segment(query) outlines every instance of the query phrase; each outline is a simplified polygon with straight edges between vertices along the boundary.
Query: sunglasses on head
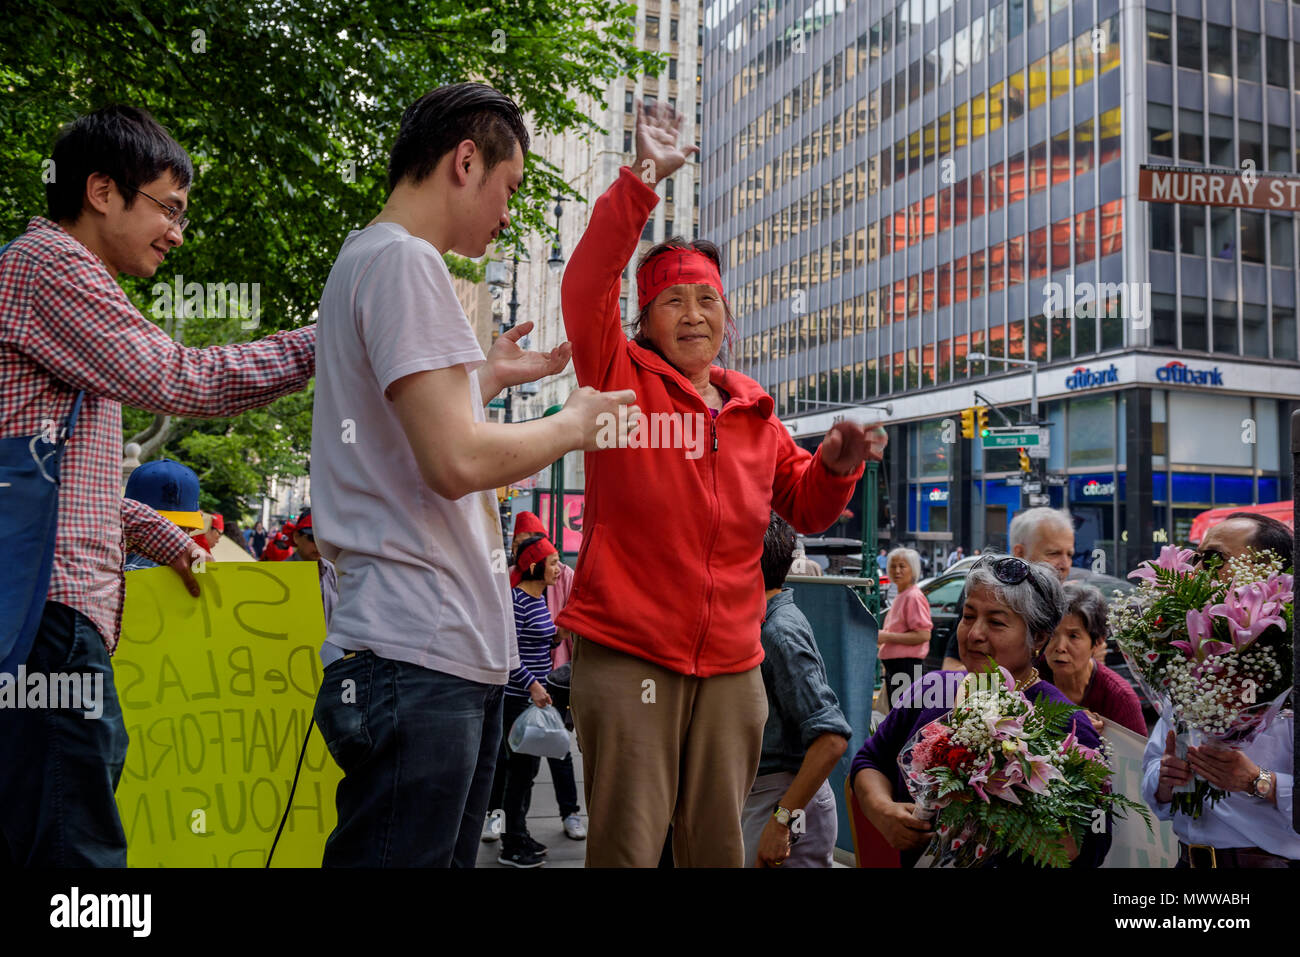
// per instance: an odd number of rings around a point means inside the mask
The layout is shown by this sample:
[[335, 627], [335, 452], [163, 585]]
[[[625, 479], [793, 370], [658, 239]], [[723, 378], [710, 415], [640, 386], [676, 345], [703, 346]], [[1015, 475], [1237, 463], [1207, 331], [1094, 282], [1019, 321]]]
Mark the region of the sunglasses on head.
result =
[[1228, 557], [1222, 552], [1216, 549], [1207, 549], [1195, 552], [1189, 562], [1194, 566], [1199, 566], [1211, 558], [1217, 558], [1221, 564], [1228, 562]]
[[1030, 573], [1030, 564], [1023, 559], [1013, 556], [1006, 556], [991, 560], [987, 566], [999, 582], [1006, 585], [1016, 585], [1028, 580], [1032, 588], [1042, 596], [1042, 591]]

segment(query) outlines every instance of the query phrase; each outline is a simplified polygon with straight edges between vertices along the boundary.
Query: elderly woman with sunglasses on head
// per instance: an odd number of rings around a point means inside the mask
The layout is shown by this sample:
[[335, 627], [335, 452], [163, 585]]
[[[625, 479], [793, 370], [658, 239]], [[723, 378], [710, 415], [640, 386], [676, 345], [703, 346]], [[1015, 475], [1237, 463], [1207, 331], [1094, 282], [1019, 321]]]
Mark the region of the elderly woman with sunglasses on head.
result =
[[[1042, 679], [1033, 664], [1036, 654], [1053, 634], [1066, 608], [1060, 582], [1049, 566], [1008, 556], [985, 555], [970, 569], [962, 614], [957, 630], [960, 658], [967, 671], [982, 672], [990, 660], [1011, 673], [1017, 688], [1034, 701], [1045, 699], [1070, 704], [1062, 691]], [[911, 688], [856, 755], [850, 772], [855, 795], [864, 813], [891, 846], [903, 852], [902, 866], [913, 866], [933, 835], [932, 824], [917, 817], [898, 765], [898, 756], [919, 729], [950, 712], [963, 671], [942, 671], [929, 673]], [[1098, 867], [1110, 846], [1110, 833], [1090, 834], [1078, 848], [1065, 837], [1073, 867]], [[1072, 717], [1078, 741], [1091, 749], [1100, 747], [1099, 737], [1082, 711]]]

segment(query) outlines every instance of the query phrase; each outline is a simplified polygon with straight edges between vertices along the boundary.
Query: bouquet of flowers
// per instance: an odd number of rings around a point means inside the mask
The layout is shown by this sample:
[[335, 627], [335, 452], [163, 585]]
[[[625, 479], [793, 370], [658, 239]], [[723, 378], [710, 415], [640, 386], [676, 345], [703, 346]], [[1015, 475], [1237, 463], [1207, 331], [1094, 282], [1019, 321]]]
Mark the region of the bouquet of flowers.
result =
[[1064, 867], [1070, 864], [1063, 836], [1080, 843], [1085, 833], [1104, 825], [1107, 814], [1137, 810], [1151, 823], [1144, 807], [1109, 790], [1110, 771], [1104, 754], [1079, 743], [1070, 725], [1075, 706], [1049, 700], [1029, 701], [1005, 669], [990, 667], [985, 673], [969, 673], [958, 688], [952, 711], [920, 729], [899, 756], [900, 768], [921, 816], [936, 819], [936, 835], [919, 866], [979, 866], [995, 855], [1008, 855], [1043, 866]]
[[[1179, 757], [1185, 757], [1187, 747], [1210, 743], [1231, 748], [1244, 747], [1277, 717], [1292, 686], [1293, 575], [1282, 573], [1280, 558], [1250, 550], [1224, 564], [1212, 557], [1200, 568], [1192, 564], [1193, 551], [1165, 545], [1158, 560], [1145, 563], [1128, 577], [1141, 579], [1133, 597], [1111, 613], [1116, 641], [1147, 696], [1176, 731]], [[1199, 777], [1173, 794], [1173, 810], [1196, 818], [1225, 794]]]

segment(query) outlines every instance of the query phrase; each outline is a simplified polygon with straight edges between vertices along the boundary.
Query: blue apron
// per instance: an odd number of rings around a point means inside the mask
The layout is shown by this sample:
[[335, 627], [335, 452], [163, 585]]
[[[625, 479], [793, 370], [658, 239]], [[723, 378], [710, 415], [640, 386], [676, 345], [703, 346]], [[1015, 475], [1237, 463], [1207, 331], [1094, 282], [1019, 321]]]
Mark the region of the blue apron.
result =
[[51, 445], [46, 434], [0, 439], [0, 673], [16, 674], [17, 667], [26, 662], [42, 618], [52, 570], [56, 535], [61, 462], [66, 444], [71, 435], [84, 398], [84, 391], [78, 393], [60, 434]]

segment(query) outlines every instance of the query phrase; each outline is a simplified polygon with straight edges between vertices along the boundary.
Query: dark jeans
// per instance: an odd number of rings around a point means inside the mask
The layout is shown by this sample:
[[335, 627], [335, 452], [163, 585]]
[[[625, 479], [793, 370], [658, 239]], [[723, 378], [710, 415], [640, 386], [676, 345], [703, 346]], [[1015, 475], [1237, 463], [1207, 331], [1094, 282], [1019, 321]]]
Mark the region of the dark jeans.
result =
[[500, 738], [502, 686], [475, 682], [363, 651], [350, 654], [326, 668], [315, 707], [315, 719], [331, 753], [345, 774], [336, 791], [338, 824], [326, 843], [323, 866], [395, 867], [474, 867]]
[[25, 665], [28, 681], [33, 674], [92, 675], [91, 686], [100, 697], [101, 716], [88, 718], [82, 710], [47, 707], [35, 709], [0, 708], [0, 867], [126, 867], [126, 841], [115, 798], [129, 743], [107, 650], [97, 629], [84, 615], [62, 604], [47, 601], [35, 640]]
[[541, 762], [541, 757], [516, 753], [508, 747], [507, 738], [515, 720], [531, 706], [531, 698], [508, 695], [504, 696], [502, 728], [497, 764], [497, 772], [493, 784], [491, 805], [505, 810], [505, 830], [502, 836], [503, 846], [513, 848], [528, 834], [526, 820], [531, 803], [532, 787]]
[[[507, 810], [507, 790], [511, 767], [510, 754], [506, 741], [514, 721], [526, 708], [517, 703], [522, 702], [526, 707], [530, 699], [505, 695], [505, 707], [502, 724], [502, 737], [488, 810], [500, 809]], [[573, 760], [571, 752], [562, 759], [547, 758], [560, 817], [563, 818], [580, 811]], [[523, 815], [525, 819], [531, 804], [531, 782], [524, 798]], [[540, 759], [535, 759], [538, 765], [532, 772], [533, 780], [540, 765]], [[511, 830], [507, 811], [507, 831]], [[527, 769], [521, 766], [521, 773], [527, 773]], [[523, 831], [527, 833], [525, 820]]]

